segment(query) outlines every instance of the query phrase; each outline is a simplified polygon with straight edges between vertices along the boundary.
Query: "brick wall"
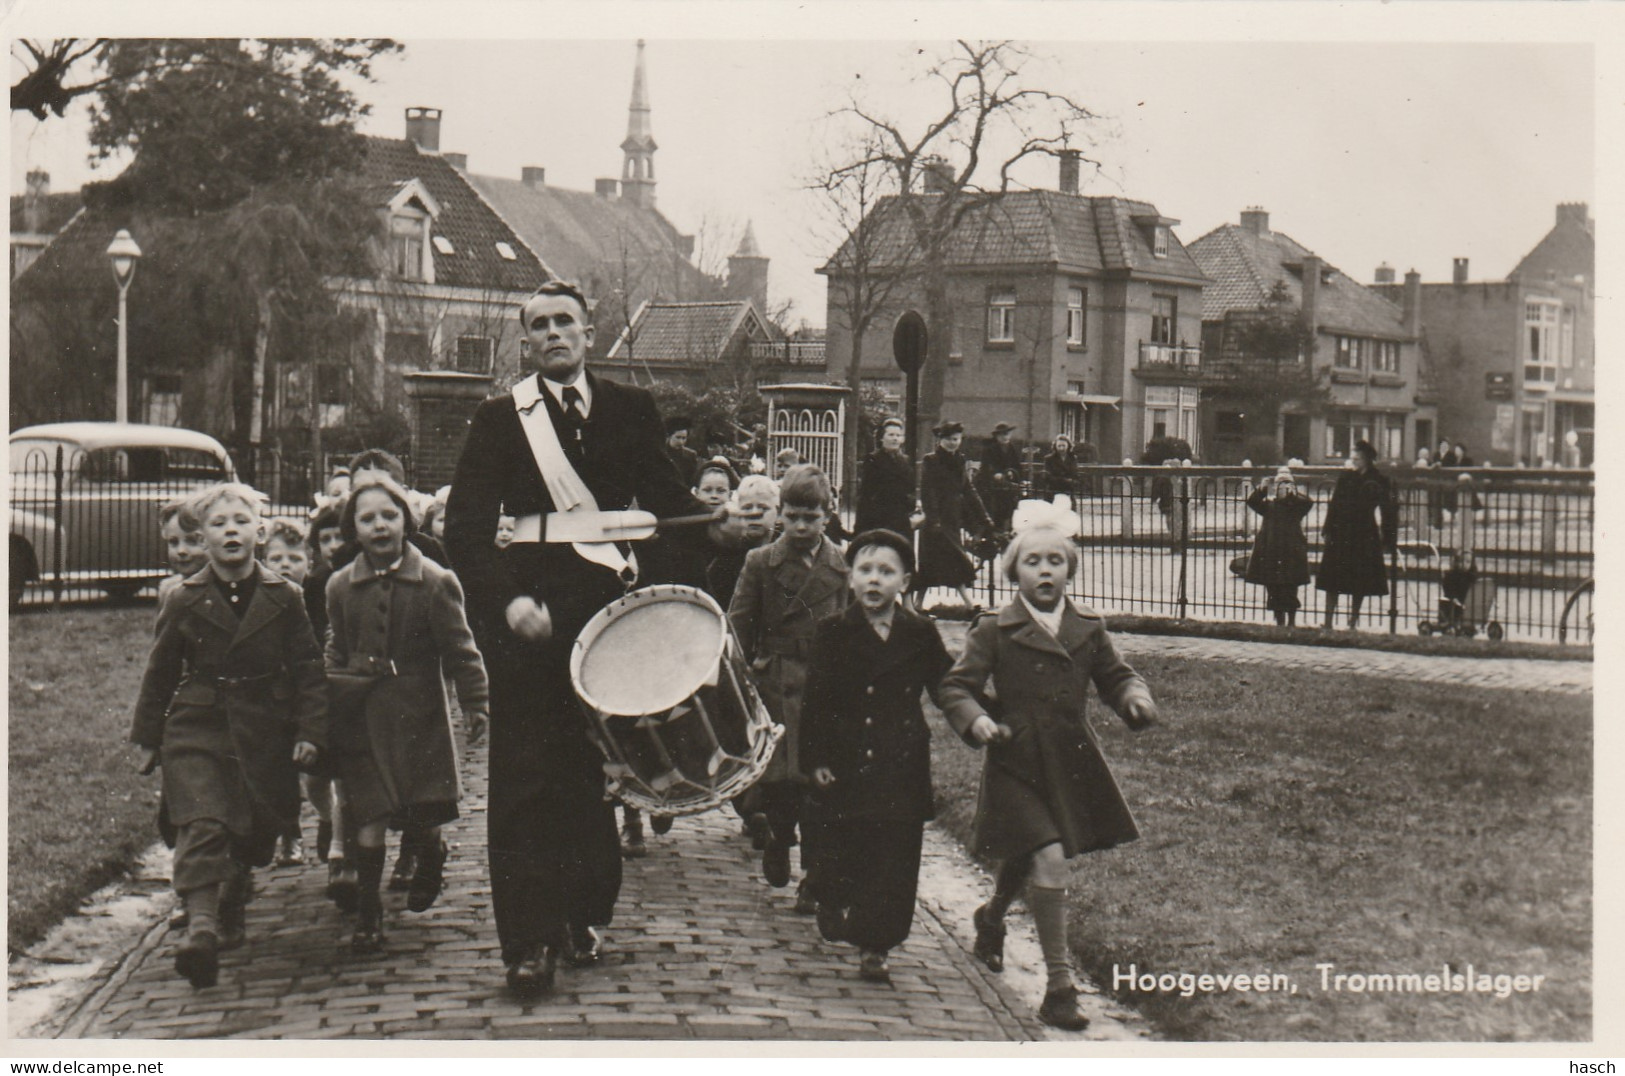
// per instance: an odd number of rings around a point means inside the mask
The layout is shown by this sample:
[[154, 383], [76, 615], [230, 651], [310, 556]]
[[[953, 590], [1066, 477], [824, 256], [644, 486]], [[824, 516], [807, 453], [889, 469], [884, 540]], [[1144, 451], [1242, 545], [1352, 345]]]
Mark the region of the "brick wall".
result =
[[411, 400], [411, 438], [415, 486], [421, 490], [432, 491], [451, 481], [466, 438], [470, 419], [478, 405], [492, 392], [492, 379], [484, 376], [443, 372], [424, 372], [405, 375], [405, 388]]

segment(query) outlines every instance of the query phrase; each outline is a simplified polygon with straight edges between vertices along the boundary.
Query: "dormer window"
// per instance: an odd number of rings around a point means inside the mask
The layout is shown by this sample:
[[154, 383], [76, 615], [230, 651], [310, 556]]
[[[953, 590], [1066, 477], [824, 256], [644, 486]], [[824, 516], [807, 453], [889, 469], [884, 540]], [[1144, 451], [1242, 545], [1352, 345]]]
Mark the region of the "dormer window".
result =
[[433, 244], [436, 251], [445, 256], [452, 256], [456, 253], [454, 246], [448, 238], [442, 235], [435, 234], [432, 239]]
[[1157, 224], [1153, 230], [1153, 255], [1158, 258], [1166, 258], [1169, 253], [1170, 229], [1165, 225]]
[[516, 261], [517, 257], [516, 253], [510, 244], [504, 241], [495, 241], [495, 248], [500, 257], [509, 261]]
[[409, 281], [423, 281], [427, 279], [426, 263], [429, 233], [429, 219], [427, 214], [409, 209], [396, 210], [390, 217], [390, 270], [399, 279]]

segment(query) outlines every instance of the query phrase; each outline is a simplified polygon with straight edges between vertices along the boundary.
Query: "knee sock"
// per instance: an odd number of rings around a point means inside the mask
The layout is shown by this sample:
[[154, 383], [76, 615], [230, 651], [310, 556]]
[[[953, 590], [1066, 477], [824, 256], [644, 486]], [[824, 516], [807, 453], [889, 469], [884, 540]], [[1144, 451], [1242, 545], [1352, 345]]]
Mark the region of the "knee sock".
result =
[[1022, 856], [1006, 860], [1000, 866], [996, 876], [995, 890], [993, 896], [986, 905], [992, 918], [1002, 920], [1011, 904], [1021, 892], [1031, 871], [1032, 861], [1030, 856]]
[[189, 931], [194, 932], [204, 931], [218, 935], [220, 931], [219, 922], [220, 883], [213, 883], [189, 890], [181, 895], [183, 904], [189, 917]]
[[379, 893], [385, 858], [385, 848], [355, 845], [347, 858], [357, 871], [359, 888], [358, 897], [358, 909], [363, 914], [377, 914], [381, 909], [381, 901]]
[[1075, 987], [1067, 931], [1066, 889], [1034, 885], [1028, 887], [1026, 900], [1037, 930], [1047, 972], [1047, 992]]

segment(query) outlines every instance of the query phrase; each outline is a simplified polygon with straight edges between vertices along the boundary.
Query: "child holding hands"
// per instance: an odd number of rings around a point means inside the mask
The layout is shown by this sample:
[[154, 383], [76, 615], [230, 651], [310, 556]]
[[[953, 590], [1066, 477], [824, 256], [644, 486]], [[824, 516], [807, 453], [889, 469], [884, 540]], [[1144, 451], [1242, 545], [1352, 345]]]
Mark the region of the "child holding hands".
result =
[[325, 656], [333, 698], [334, 766], [343, 784], [346, 812], [356, 827], [356, 845], [345, 850], [358, 875], [357, 920], [351, 948], [358, 953], [377, 953], [383, 946], [381, 895], [385, 832], [389, 824], [414, 830], [423, 836], [408, 890], [408, 908], [419, 913], [431, 907], [441, 891], [447, 849], [438, 827], [458, 817], [459, 784], [442, 671], [454, 682], [471, 743], [479, 741], [487, 725], [488, 686], [485, 669], [465, 616], [462, 591], [455, 574], [428, 559], [408, 540], [414, 525], [407, 494], [392, 478], [380, 475], [358, 480], [341, 512], [343, 536], [359, 548], [359, 556], [335, 573], [326, 588], [330, 630]]
[[163, 794], [169, 819], [178, 830], [171, 876], [188, 917], [187, 935], [175, 956], [176, 970], [198, 988], [217, 982], [219, 950], [241, 944], [251, 868], [269, 865], [279, 836], [299, 815], [298, 769], [313, 766], [326, 739], [326, 695], [320, 655], [298, 588], [254, 560], [260, 527], [259, 494], [233, 482], [208, 488], [196, 496], [189, 510], [201, 525], [208, 562], [163, 597], [157, 633], [135, 709], [130, 739], [142, 749], [141, 773], [162, 766]]
[[[975, 911], [976, 954], [994, 972], [1003, 968], [1004, 914], [1025, 883], [1027, 905], [1036, 925], [1049, 977], [1039, 1016], [1047, 1024], [1072, 1031], [1088, 1026], [1087, 1017], [1079, 1010], [1067, 936], [1067, 859], [1137, 839], [1138, 832], [1085, 715], [1088, 682], [1132, 730], [1154, 725], [1159, 714], [1145, 681], [1119, 656], [1099, 614], [1074, 606], [1066, 597], [1067, 583], [1078, 571], [1077, 516], [1066, 507], [1025, 500], [1013, 516], [1014, 536], [1001, 557], [1001, 567], [1020, 593], [995, 616], [982, 617], [969, 632], [964, 653], [948, 675], [942, 689], [944, 715], [967, 742], [987, 749], [974, 825], [972, 852], [1001, 861], [993, 899]], [[984, 690], [991, 678], [998, 700], [990, 704]]]
[[813, 781], [812, 806], [819, 816], [820, 850], [815, 868], [819, 927], [827, 941], [848, 941], [861, 949], [859, 976], [870, 981], [890, 981], [887, 952], [908, 937], [914, 912], [924, 823], [934, 815], [930, 770], [930, 735], [919, 700], [923, 689], [937, 699], [939, 685], [952, 663], [933, 623], [899, 601], [910, 585], [914, 562], [911, 540], [891, 531], [877, 528], [854, 537], [847, 552], [854, 605], [818, 624], [812, 647], [802, 719], [802, 759]]

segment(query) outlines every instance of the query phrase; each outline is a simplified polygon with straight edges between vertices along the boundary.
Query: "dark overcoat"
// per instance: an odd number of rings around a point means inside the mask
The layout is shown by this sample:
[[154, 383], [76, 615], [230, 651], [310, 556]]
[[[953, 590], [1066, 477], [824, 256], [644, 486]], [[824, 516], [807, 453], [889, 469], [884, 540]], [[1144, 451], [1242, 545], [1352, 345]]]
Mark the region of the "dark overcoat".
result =
[[1322, 591], [1349, 595], [1376, 596], [1388, 593], [1384, 550], [1393, 547], [1397, 540], [1397, 514], [1393, 511], [1391, 482], [1385, 475], [1373, 468], [1365, 472], [1346, 470], [1339, 474], [1324, 520], [1322, 558], [1317, 579], [1317, 588]]
[[[621, 883], [621, 860], [613, 810], [604, 797], [603, 755], [592, 742], [569, 676], [569, 658], [574, 639], [590, 617], [625, 592], [624, 582], [613, 570], [583, 559], [569, 544], [516, 543], [501, 551], [493, 545], [499, 516], [550, 512], [554, 507], [510, 393], [484, 401], [474, 412], [448, 500], [445, 536], [446, 548], [466, 594], [470, 621], [488, 672], [491, 688], [488, 815], [494, 911], [505, 959], [517, 959], [531, 944], [557, 942], [563, 924], [609, 923]], [[655, 398], [646, 390], [606, 380], [586, 372], [593, 399], [577, 446], [556, 400], [544, 387], [534, 407], [545, 407], [575, 468], [602, 510], [626, 509], [633, 504], [662, 518], [706, 511], [679, 480], [667, 453]], [[547, 605], [553, 634], [541, 643], [521, 639], [506, 625], [505, 608], [522, 594]], [[701, 527], [672, 531], [703, 543]]]
[[300, 588], [261, 565], [255, 565], [259, 574], [249, 606], [239, 621], [221, 599], [212, 565], [200, 570], [168, 593], [161, 606], [155, 640], [137, 700], [130, 741], [160, 751], [163, 795], [170, 821], [177, 827], [207, 818], [217, 821], [238, 837], [282, 831], [298, 817], [300, 792], [293, 750], [299, 740], [326, 749], [327, 702], [321, 655], [305, 612]]
[[[1010, 741], [987, 747], [974, 824], [972, 852], [1001, 859], [1023, 855], [1058, 840], [1066, 857], [1130, 842], [1139, 836], [1136, 824], [1109, 768], [1087, 716], [1087, 693], [1091, 680], [1103, 700], [1126, 721], [1129, 702], [1152, 699], [1145, 681], [1119, 656], [1099, 614], [1067, 604], [1057, 638], [1036, 623], [1019, 597], [995, 615], [982, 616], [968, 634], [965, 651], [943, 682], [942, 698], [945, 717], [968, 743], [973, 720], [984, 712], [1013, 731]], [[997, 699], [990, 702], [986, 689], [991, 678]]]
[[1253, 584], [1302, 586], [1310, 581], [1307, 540], [1302, 529], [1302, 522], [1313, 506], [1312, 498], [1298, 490], [1286, 499], [1269, 497], [1267, 487], [1261, 487], [1249, 495], [1247, 502], [1249, 508], [1263, 518], [1249, 558], [1245, 581]]
[[1079, 462], [1075, 453], [1070, 450], [1064, 453], [1053, 451], [1046, 455], [1044, 462], [1046, 488], [1052, 494], [1061, 494], [1074, 495]]
[[729, 617], [764, 703], [774, 720], [786, 729], [761, 780], [766, 781], [805, 780], [806, 770], [801, 754], [800, 716], [812, 644], [818, 622], [843, 610], [848, 602], [847, 565], [839, 550], [827, 537], [821, 540], [810, 567], [795, 553], [785, 536], [748, 553], [730, 604]]
[[976, 567], [963, 545], [962, 532], [967, 529], [991, 531], [993, 524], [968, 476], [964, 456], [938, 449], [922, 460], [920, 496], [925, 519], [920, 532], [918, 573], [915, 582], [916, 587], [945, 586], [970, 586], [976, 579]]
[[877, 449], [860, 463], [858, 496], [856, 504], [855, 533], [877, 528], [889, 529], [908, 538], [913, 534], [910, 520], [916, 501], [914, 468], [908, 459], [900, 453]]
[[445, 686], [447, 677], [454, 683], [462, 711], [488, 709], [488, 678], [465, 616], [462, 590], [455, 575], [408, 544], [399, 568], [380, 575], [364, 555], [334, 573], [327, 587], [330, 632], [325, 654], [332, 690], [330, 719], [335, 769], [343, 780], [354, 819], [361, 825], [388, 817], [406, 825], [433, 826], [456, 819], [460, 789]]
[[924, 821], [934, 816], [930, 768], [930, 734], [921, 705], [922, 689], [936, 693], [952, 662], [932, 621], [899, 605], [889, 635], [883, 641], [869, 624], [861, 605], [851, 604], [841, 615], [819, 622], [813, 645], [802, 717], [802, 763], [808, 772], [828, 766], [836, 780], [829, 788], [813, 792], [816, 800], [831, 818]]

